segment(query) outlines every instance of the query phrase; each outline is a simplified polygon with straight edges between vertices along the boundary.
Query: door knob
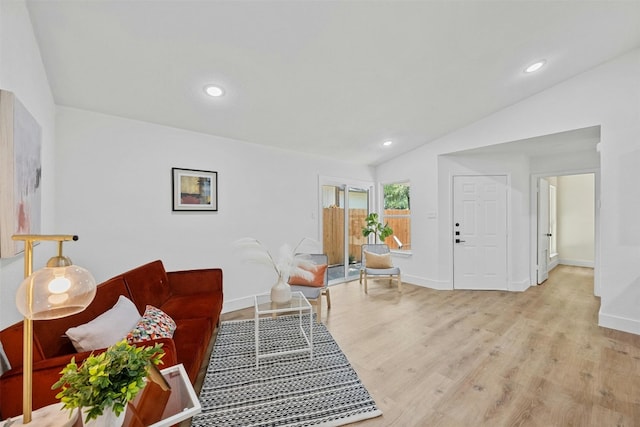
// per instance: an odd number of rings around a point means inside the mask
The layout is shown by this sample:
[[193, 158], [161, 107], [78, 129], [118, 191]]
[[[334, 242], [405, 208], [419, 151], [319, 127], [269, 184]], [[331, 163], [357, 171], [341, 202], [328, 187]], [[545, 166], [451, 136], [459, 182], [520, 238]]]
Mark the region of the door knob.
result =
[[459, 239], [455, 239], [455, 243], [462, 243], [466, 241]]
[[553, 235], [551, 233], [547, 233], [546, 236], [550, 237]]

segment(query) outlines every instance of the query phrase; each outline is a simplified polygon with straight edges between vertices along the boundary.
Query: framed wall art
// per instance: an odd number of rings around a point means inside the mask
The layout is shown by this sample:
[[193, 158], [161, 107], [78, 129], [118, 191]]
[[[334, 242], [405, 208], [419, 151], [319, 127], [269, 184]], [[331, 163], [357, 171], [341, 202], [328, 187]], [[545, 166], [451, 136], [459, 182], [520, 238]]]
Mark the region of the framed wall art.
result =
[[35, 119], [20, 102], [12, 92], [0, 90], [0, 258], [13, 257], [24, 250], [24, 242], [11, 240], [14, 234], [37, 234], [41, 233], [42, 198], [41, 194], [42, 180], [41, 147], [41, 128]]
[[172, 168], [172, 211], [218, 211], [218, 203], [217, 172], [200, 170]]

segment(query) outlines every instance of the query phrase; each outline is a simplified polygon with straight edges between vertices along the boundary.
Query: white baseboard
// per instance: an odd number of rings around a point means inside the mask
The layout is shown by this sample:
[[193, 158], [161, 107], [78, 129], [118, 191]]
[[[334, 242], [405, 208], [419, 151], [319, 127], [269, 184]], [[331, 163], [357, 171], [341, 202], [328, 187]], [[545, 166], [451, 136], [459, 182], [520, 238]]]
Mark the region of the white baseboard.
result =
[[580, 260], [568, 259], [560, 258], [558, 263], [562, 265], [574, 266], [581, 267], [587, 267], [594, 268], [594, 261], [588, 260]]
[[[402, 274], [402, 282], [405, 283], [432, 289], [437, 290], [454, 290], [451, 281], [447, 280], [435, 280], [407, 274]], [[253, 306], [254, 302], [253, 296], [244, 297], [223, 301], [222, 313], [225, 313], [247, 308]], [[517, 282], [511, 282], [509, 286], [509, 291], [516, 291], [520, 292], [529, 288], [530, 286], [528, 279]]]
[[411, 284], [436, 290], [451, 290], [453, 289], [452, 285], [450, 281], [440, 281], [412, 275], [406, 274], [402, 274], [402, 282]]
[[509, 283], [508, 291], [519, 292], [523, 292], [531, 286], [529, 278], [518, 281], [513, 281]]
[[254, 296], [249, 296], [247, 297], [240, 298], [229, 300], [225, 300], [223, 303], [222, 313], [226, 313], [254, 306]]
[[636, 319], [632, 319], [605, 313], [601, 311], [599, 313], [599, 326], [635, 334], [640, 335], [640, 320]]
[[[453, 286], [450, 280], [435, 280], [422, 277], [405, 274], [402, 277], [403, 282], [436, 290], [453, 290]], [[509, 283], [508, 287], [508, 291], [522, 292], [530, 287], [530, 283], [529, 278]]]

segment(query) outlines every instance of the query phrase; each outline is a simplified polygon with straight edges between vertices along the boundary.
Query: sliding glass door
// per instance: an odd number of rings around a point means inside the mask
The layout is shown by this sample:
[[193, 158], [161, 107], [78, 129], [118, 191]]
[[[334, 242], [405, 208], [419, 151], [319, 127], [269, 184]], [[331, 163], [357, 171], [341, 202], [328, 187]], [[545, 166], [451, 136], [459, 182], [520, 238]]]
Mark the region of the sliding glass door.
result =
[[322, 183], [321, 187], [322, 207], [322, 222], [323, 250], [329, 257], [329, 280], [334, 283], [356, 279], [359, 275], [361, 256], [361, 245], [367, 242], [361, 231], [366, 222], [364, 218], [368, 215], [370, 203], [370, 187], [365, 186], [334, 183]]

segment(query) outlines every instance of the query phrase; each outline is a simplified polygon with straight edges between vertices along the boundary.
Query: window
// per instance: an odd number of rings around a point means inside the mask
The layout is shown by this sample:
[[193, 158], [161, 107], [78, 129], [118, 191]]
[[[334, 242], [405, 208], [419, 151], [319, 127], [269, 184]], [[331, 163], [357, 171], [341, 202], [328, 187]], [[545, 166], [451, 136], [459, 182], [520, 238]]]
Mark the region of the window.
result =
[[405, 250], [407, 251], [411, 249], [411, 222], [410, 199], [410, 185], [407, 181], [400, 183], [391, 183], [383, 185], [384, 202], [383, 209], [383, 222], [387, 223], [393, 231], [392, 235], [385, 239], [385, 243], [393, 250]]

